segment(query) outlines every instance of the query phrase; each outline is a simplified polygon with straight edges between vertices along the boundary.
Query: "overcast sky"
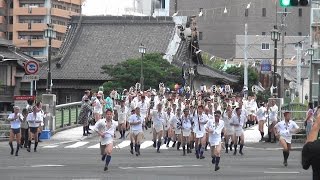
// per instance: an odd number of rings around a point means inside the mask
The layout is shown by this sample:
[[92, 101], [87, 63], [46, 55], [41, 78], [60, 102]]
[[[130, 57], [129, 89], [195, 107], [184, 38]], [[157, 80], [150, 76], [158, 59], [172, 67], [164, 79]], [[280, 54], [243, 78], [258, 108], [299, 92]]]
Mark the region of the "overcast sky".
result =
[[88, 15], [119, 15], [123, 14], [124, 10], [124, 8], [133, 7], [133, 0], [86, 0], [86, 1], [83, 7], [83, 14]]

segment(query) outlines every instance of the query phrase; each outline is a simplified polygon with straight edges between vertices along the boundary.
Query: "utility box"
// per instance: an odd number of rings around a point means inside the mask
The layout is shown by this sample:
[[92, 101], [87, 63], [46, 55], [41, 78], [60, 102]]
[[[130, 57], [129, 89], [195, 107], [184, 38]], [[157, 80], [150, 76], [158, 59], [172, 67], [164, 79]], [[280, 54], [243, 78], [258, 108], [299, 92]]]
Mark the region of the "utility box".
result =
[[[46, 138], [50, 139], [51, 133], [52, 135], [55, 131], [55, 127], [56, 111], [55, 112], [56, 106], [56, 95], [52, 94], [43, 94], [42, 97], [42, 101], [44, 109], [43, 109], [46, 114], [46, 116], [44, 122], [44, 131], [43, 130], [44, 135], [45, 134]], [[48, 133], [44, 133], [45, 132], [47, 132]]]

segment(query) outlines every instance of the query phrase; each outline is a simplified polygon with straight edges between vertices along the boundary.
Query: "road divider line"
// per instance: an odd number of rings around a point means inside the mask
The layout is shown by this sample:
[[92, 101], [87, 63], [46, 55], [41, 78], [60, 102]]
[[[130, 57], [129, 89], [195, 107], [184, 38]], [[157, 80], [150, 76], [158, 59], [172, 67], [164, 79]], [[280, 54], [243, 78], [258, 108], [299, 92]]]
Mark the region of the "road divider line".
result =
[[268, 174], [298, 174], [301, 172], [284, 172], [270, 171], [266, 171], [263, 173]]
[[125, 169], [123, 170], [128, 169], [150, 169], [165, 168], [176, 168], [191, 167], [201, 167], [204, 165], [170, 165], [166, 166], [150, 166], [134, 167], [118, 167], [121, 169]]

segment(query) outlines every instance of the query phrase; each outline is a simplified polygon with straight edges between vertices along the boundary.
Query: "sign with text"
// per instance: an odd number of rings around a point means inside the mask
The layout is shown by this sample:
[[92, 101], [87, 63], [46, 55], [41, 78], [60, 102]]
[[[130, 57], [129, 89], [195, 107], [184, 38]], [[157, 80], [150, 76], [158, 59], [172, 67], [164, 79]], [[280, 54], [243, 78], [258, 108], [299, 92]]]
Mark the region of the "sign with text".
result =
[[39, 75], [24, 75], [22, 78], [22, 82], [30, 82], [39, 80]]
[[14, 103], [14, 105], [20, 107], [21, 112], [24, 107], [25, 109], [28, 103], [27, 102], [27, 100], [31, 99], [34, 100], [37, 98], [34, 96], [26, 96], [23, 95], [19, 96], [15, 96], [13, 97]]
[[270, 60], [266, 59], [265, 59], [261, 61], [261, 73], [264, 74], [270, 74], [272, 70], [272, 64]]

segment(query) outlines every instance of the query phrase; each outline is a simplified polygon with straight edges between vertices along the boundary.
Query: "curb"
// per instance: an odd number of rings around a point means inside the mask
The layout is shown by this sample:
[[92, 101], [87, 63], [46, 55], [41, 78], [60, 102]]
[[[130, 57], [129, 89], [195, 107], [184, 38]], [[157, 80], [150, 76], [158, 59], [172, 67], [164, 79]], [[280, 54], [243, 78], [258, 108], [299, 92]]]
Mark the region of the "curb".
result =
[[[51, 132], [51, 136], [52, 136], [57, 133], [63, 131], [78, 127], [83, 126], [80, 124], [76, 124], [74, 125], [68, 126], [57, 129], [53, 132]], [[0, 138], [0, 142], [4, 142], [9, 141], [9, 137], [4, 137], [6, 138]]]

